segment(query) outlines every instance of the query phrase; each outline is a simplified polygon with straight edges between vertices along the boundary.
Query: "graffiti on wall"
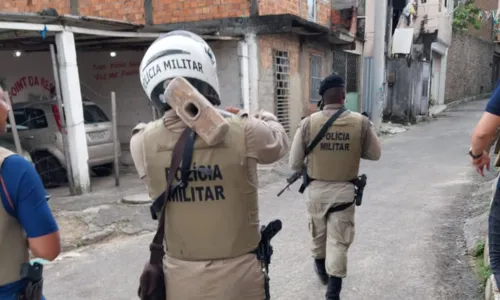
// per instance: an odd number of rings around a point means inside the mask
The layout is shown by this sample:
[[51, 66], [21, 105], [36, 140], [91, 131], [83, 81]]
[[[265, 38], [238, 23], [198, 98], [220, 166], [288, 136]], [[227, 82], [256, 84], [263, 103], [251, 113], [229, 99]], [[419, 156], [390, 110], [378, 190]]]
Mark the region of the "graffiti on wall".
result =
[[23, 101], [30, 100], [28, 101], [39, 100], [46, 100], [50, 94], [52, 88], [54, 88], [54, 84], [49, 80], [43, 77], [39, 76], [23, 76], [14, 81], [14, 82], [8, 90], [11, 97], [15, 97], [27, 89], [31, 92], [33, 88], [36, 93], [29, 93], [28, 98], [30, 99], [17, 99]]
[[120, 62], [115, 62], [103, 64], [93, 64], [92, 68], [93, 74], [94, 79], [100, 81], [120, 78], [132, 76], [138, 76], [139, 70], [140, 62], [132, 61], [124, 61]]

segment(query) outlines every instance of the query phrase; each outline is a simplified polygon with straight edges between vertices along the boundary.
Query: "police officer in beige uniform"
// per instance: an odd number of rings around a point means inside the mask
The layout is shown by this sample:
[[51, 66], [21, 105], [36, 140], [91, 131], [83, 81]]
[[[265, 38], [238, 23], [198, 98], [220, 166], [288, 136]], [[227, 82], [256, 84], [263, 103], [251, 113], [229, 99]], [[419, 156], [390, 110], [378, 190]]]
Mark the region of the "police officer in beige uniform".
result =
[[354, 219], [355, 205], [350, 205], [346, 209], [327, 214], [329, 209], [352, 202], [355, 195], [355, 187], [350, 181], [357, 178], [361, 158], [371, 160], [376, 160], [380, 158], [381, 152], [379, 140], [372, 124], [368, 118], [358, 113], [346, 110], [342, 113], [328, 130], [323, 138], [306, 158], [305, 150], [327, 121], [331, 117], [344, 106], [345, 96], [345, 83], [342, 77], [332, 74], [323, 80], [319, 90], [324, 106], [322, 111], [315, 112], [302, 120], [295, 134], [290, 153], [289, 164], [294, 171], [301, 172], [305, 171], [312, 181], [309, 186], [307, 206], [309, 221], [309, 230], [312, 241], [311, 252], [314, 259], [315, 270], [323, 283], [328, 285], [326, 296], [328, 300], [339, 300], [342, 283], [342, 278], [346, 277], [347, 269], [347, 253], [354, 237]]
[[[166, 254], [163, 261], [168, 300], [265, 300], [264, 277], [261, 263], [253, 252], [260, 242], [259, 221], [257, 164], [270, 164], [284, 157], [289, 147], [288, 137], [283, 127], [272, 113], [264, 112], [252, 116], [233, 108], [229, 108], [235, 115], [227, 119], [230, 125], [228, 133], [216, 146], [209, 146], [201, 139], [195, 140], [192, 162], [192, 168], [187, 187], [178, 191], [166, 201], [165, 234]], [[173, 148], [186, 125], [163, 100], [164, 82], [178, 76], [185, 78], [214, 105], [220, 105], [219, 88], [215, 58], [211, 49], [199, 36], [187, 31], [174, 31], [161, 37], [152, 44], [145, 54], [141, 66], [143, 86], [150, 100], [163, 115], [161, 119], [134, 128], [130, 146], [133, 159], [139, 175], [147, 184], [151, 198], [155, 200], [166, 188], [166, 171], [169, 167]]]

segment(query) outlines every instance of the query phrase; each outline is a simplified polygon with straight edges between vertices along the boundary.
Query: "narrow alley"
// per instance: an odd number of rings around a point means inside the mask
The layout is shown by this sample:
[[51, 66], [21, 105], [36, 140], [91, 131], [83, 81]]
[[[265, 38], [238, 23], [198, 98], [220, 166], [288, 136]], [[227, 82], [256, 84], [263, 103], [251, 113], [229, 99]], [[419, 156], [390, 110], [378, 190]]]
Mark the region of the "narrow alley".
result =
[[[408, 131], [384, 139], [382, 157], [379, 162], [363, 162], [361, 172], [367, 174], [368, 182], [362, 207], [357, 207], [356, 222], [356, 237], [349, 255], [349, 268], [341, 299], [356, 300], [433, 300], [440, 299], [467, 300], [480, 299], [479, 291], [473, 274], [468, 265], [463, 230], [463, 225], [469, 211], [471, 195], [481, 182], [487, 180], [480, 177], [470, 165], [469, 150], [471, 133], [483, 110], [486, 101], [474, 101], [456, 107], [447, 111], [436, 120], [414, 126]], [[137, 299], [138, 279], [148, 256], [148, 247], [153, 234], [129, 237], [67, 253], [60, 260], [46, 265], [45, 294], [49, 300], [116, 300]], [[283, 222], [283, 229], [273, 241], [275, 253], [271, 263], [271, 295], [273, 300], [311, 300], [324, 299], [325, 287], [321, 285], [314, 274], [309, 251], [308, 229], [303, 196], [297, 192], [298, 183], [278, 198], [276, 194], [286, 184], [284, 180], [267, 185], [260, 193], [261, 222], [265, 223], [279, 217]], [[287, 175], [288, 171], [284, 169], [282, 174]], [[145, 206], [137, 209], [149, 209]]]

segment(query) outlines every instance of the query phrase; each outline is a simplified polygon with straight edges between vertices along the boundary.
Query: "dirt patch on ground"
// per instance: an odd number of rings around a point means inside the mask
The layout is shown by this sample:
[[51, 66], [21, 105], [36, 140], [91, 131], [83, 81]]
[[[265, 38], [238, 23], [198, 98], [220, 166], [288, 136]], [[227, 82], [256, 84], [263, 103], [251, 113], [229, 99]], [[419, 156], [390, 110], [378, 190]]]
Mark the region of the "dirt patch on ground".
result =
[[77, 216], [66, 215], [62, 214], [63, 215], [56, 215], [56, 220], [60, 229], [61, 240], [63, 251], [66, 251], [77, 247], [81, 244], [81, 240], [83, 236], [87, 233], [89, 229], [87, 224]]

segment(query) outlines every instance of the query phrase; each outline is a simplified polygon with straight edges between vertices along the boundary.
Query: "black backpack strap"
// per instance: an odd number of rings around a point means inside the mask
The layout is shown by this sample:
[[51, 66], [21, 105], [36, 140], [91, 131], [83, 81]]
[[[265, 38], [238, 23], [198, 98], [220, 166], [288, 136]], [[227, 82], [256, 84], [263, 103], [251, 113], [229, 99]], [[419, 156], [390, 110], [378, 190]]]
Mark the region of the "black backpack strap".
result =
[[[182, 145], [178, 147], [182, 147], [182, 153], [176, 153], [183, 156], [176, 159], [182, 159], [182, 165], [174, 168], [174, 164], [171, 162], [171, 171], [175, 173], [175, 172], [179, 167], [181, 171], [181, 180], [174, 184], [169, 182], [169, 187], [171, 184], [170, 193], [172, 193], [178, 188], [187, 186], [188, 182], [188, 177], [190, 173], [192, 157], [194, 149], [194, 145], [196, 133], [193, 129], [187, 128], [180, 138]], [[154, 201], [150, 208], [151, 215], [153, 220], [156, 220], [161, 211], [166, 199], [165, 192]], [[172, 177], [173, 182], [174, 177]]]
[[194, 149], [194, 145], [196, 136], [196, 132], [192, 129], [185, 144], [185, 148], [182, 160], [181, 169], [181, 180], [176, 184], [175, 188], [179, 187], [183, 188], [187, 186], [188, 184], [189, 179], [189, 175], [191, 171], [191, 166]]
[[306, 149], [305, 152], [305, 157], [309, 155], [312, 151], [323, 138], [325, 135], [327, 131], [332, 125], [340, 116], [340, 115], [346, 111], [345, 107], [341, 107], [335, 114], [331, 116], [328, 120], [323, 126]]
[[166, 208], [166, 202], [174, 190], [172, 184], [175, 178], [175, 174], [180, 165], [183, 158], [186, 154], [186, 149], [191, 131], [192, 130], [188, 128], [183, 131], [173, 150], [170, 167], [171, 167], [170, 171], [168, 172], [166, 189], [155, 201], [155, 203], [161, 203], [162, 205], [160, 216], [156, 233], [150, 246], [150, 264], [157, 264], [161, 265], [164, 254], [163, 244]]

